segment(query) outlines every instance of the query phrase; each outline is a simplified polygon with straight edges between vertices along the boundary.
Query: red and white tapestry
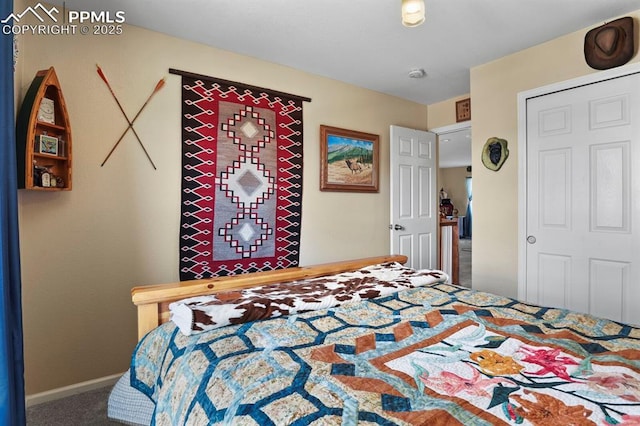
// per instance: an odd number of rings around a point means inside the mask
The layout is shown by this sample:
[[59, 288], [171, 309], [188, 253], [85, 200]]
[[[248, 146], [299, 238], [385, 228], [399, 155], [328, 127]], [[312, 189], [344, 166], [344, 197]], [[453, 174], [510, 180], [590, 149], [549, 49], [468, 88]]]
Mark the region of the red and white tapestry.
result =
[[182, 213], [180, 239], [180, 280], [189, 280], [298, 266], [301, 222], [303, 139], [302, 128], [302, 98], [222, 80], [170, 70], [182, 76]]

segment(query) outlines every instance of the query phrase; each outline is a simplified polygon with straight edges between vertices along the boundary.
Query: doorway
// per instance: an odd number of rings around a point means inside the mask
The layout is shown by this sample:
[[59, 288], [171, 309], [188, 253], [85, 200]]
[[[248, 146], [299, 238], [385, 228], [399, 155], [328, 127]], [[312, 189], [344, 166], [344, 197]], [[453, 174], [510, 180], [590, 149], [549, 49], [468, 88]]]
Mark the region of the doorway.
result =
[[465, 122], [432, 130], [438, 137], [438, 189], [441, 193], [441, 198], [446, 198], [445, 202], [453, 205], [451, 216], [458, 220], [458, 228], [459, 284], [469, 288], [472, 288], [472, 226], [473, 220], [471, 150], [471, 122]]

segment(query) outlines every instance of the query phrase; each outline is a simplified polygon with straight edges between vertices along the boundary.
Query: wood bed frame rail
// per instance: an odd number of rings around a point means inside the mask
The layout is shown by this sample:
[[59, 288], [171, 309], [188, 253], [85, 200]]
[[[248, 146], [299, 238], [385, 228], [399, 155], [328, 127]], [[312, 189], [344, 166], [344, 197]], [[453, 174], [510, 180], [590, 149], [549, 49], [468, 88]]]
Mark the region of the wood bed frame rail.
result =
[[191, 297], [247, 288], [282, 282], [287, 282], [352, 271], [371, 265], [387, 262], [398, 262], [404, 265], [407, 261], [407, 257], [403, 255], [387, 255], [346, 261], [260, 272], [198, 280], [194, 280], [165, 284], [135, 287], [131, 289], [133, 303], [137, 306], [138, 320], [138, 338], [140, 339], [150, 331], [165, 322], [169, 321], [169, 303]]

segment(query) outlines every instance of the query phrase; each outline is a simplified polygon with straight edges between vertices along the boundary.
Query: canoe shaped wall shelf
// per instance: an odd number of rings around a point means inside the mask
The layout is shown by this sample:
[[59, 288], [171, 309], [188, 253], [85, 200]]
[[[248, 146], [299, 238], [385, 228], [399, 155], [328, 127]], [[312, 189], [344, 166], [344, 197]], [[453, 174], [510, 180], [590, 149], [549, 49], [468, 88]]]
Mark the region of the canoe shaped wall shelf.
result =
[[51, 191], [72, 190], [72, 138], [70, 124], [66, 106], [58, 78], [53, 67], [46, 70], [38, 71], [27, 92], [19, 112], [16, 126], [18, 187], [32, 190]]

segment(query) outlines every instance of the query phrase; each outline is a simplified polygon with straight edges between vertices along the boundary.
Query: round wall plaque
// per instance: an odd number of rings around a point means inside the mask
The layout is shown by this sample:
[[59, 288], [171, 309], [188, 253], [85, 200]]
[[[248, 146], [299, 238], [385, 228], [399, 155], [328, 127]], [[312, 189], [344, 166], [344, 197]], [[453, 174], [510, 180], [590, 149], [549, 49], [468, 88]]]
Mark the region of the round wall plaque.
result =
[[495, 137], [490, 137], [484, 145], [482, 152], [482, 161], [486, 168], [497, 172], [502, 166], [508, 157], [509, 152], [507, 147], [508, 143], [506, 140]]

